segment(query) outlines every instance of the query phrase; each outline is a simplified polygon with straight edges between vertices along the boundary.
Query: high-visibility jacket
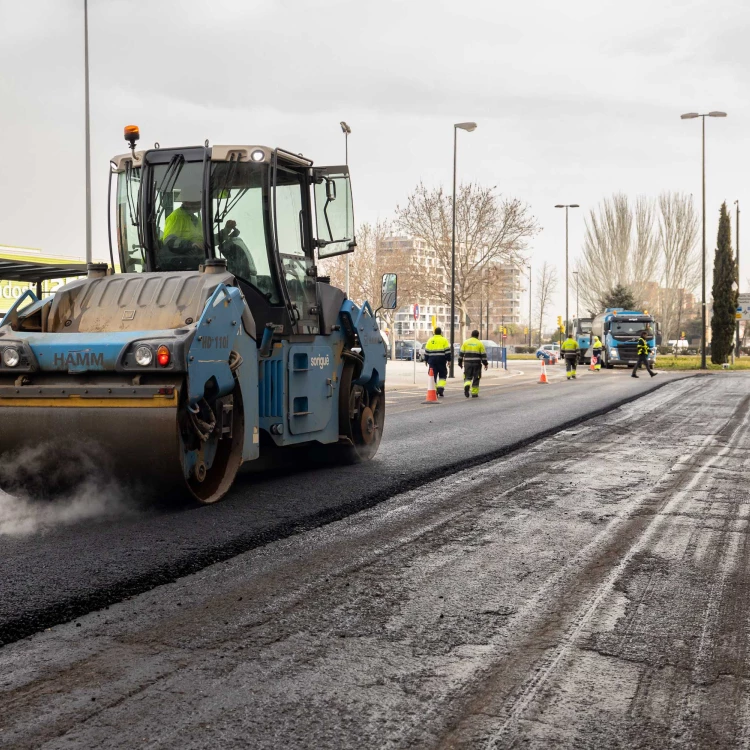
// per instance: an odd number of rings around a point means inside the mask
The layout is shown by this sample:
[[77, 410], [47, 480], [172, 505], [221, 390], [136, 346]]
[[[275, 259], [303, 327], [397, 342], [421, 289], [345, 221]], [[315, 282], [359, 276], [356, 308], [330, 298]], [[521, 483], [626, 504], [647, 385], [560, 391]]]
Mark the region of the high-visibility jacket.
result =
[[595, 335], [592, 345], [591, 345], [593, 349], [603, 349], [603, 345], [600, 339], [596, 336]]
[[637, 343], [637, 351], [638, 355], [648, 355], [650, 352], [650, 348], [647, 341], [642, 336]]
[[464, 361], [467, 365], [475, 363], [486, 365], [488, 364], [486, 350], [482, 342], [478, 339], [472, 337], [463, 342], [459, 352], [459, 365], [463, 367]]
[[171, 236], [175, 236], [179, 239], [188, 241], [194, 244], [203, 244], [203, 232], [201, 219], [198, 215], [187, 211], [180, 206], [170, 214], [166, 220], [164, 229], [163, 240], [167, 240]]
[[425, 346], [425, 354], [427, 359], [438, 356], [444, 357], [446, 361], [450, 361], [452, 353], [450, 343], [443, 335], [433, 335], [427, 342]]
[[574, 353], [578, 351], [578, 345], [576, 339], [572, 337], [569, 337], [564, 340], [561, 346], [562, 351], [565, 353]]

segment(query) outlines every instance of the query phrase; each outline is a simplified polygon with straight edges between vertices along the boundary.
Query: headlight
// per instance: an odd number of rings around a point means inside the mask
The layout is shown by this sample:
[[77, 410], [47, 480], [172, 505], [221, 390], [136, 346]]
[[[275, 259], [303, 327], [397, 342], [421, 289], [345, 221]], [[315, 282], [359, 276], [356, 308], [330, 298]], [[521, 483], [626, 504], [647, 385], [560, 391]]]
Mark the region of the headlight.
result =
[[617, 350], [618, 349], [610, 349], [609, 354], [610, 358], [615, 359], [619, 359], [619, 354]]
[[153, 359], [153, 353], [150, 347], [142, 345], [136, 349], [135, 354], [135, 359], [138, 365], [143, 366], [148, 366], [152, 363]]
[[20, 360], [20, 356], [19, 352], [16, 348], [12, 347], [8, 347], [3, 350], [2, 357], [3, 364], [8, 367], [15, 367], [19, 364]]

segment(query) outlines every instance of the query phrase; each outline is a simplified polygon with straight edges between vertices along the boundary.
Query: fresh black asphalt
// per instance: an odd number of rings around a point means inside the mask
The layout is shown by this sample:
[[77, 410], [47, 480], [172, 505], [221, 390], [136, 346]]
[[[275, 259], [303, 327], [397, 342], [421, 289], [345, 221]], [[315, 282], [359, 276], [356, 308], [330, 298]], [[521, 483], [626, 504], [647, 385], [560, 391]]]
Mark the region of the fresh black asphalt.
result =
[[546, 385], [520, 384], [477, 400], [456, 399], [436, 406], [422, 406], [418, 397], [397, 400], [398, 406], [387, 417], [383, 441], [376, 459], [368, 464], [341, 467], [293, 468], [240, 476], [228, 497], [217, 505], [197, 508], [146, 510], [114, 519], [74, 524], [20, 537], [0, 537], [0, 646], [142, 592], [258, 546], [343, 517], [376, 504], [400, 492], [497, 457], [551, 433], [608, 410], [670, 382], [674, 377], [665, 375], [654, 380], [641, 378], [636, 384], [622, 371], [581, 377], [577, 382]]

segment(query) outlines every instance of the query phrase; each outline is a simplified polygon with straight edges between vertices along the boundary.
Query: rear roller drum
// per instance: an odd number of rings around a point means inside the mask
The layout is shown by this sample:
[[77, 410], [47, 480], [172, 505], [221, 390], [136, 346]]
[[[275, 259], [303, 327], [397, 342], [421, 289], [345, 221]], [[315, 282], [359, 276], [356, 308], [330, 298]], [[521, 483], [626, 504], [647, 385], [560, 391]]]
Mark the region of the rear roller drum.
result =
[[343, 369], [340, 385], [339, 398], [339, 434], [348, 441], [349, 445], [340, 445], [343, 459], [350, 462], [357, 462], [369, 460], [375, 456], [381, 442], [385, 413], [385, 395], [383, 390], [371, 391], [363, 386], [354, 383], [355, 377], [355, 369], [353, 363], [346, 363]]

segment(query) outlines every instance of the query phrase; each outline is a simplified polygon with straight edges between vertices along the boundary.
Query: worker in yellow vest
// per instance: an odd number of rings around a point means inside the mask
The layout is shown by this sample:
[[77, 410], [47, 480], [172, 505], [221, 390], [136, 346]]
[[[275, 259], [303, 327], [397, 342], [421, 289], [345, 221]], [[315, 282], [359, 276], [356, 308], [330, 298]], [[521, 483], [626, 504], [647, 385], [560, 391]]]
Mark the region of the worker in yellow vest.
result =
[[561, 346], [562, 354], [565, 359], [566, 367], [566, 376], [568, 380], [576, 378], [576, 369], [579, 352], [577, 341], [571, 331]]
[[459, 352], [458, 364], [464, 371], [464, 393], [466, 397], [479, 398], [479, 386], [483, 365], [485, 370], [489, 367], [485, 347], [479, 339], [479, 330], [473, 330], [470, 338], [463, 342]]
[[594, 369], [598, 372], [601, 368], [601, 362], [603, 350], [603, 345], [601, 341], [598, 336], [594, 335], [592, 345], [592, 355], [595, 359]]
[[427, 342], [425, 346], [425, 359], [427, 366], [433, 370], [433, 374], [436, 382], [436, 392], [439, 397], [443, 397], [446, 384], [447, 374], [447, 363], [451, 361], [452, 353], [450, 343], [442, 334], [441, 328], [437, 327], [433, 335]]

